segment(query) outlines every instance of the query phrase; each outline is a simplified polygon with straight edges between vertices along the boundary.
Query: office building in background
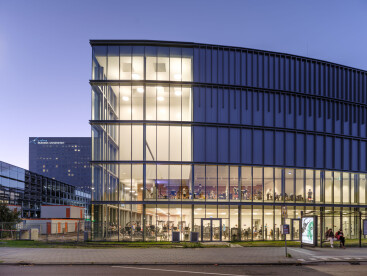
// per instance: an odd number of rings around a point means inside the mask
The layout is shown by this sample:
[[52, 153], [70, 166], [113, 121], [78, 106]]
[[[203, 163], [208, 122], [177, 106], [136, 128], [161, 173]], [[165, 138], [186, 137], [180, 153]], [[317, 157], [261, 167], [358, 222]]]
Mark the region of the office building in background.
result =
[[39, 218], [42, 216], [41, 211], [41, 205], [51, 205], [55, 206], [64, 205], [68, 205], [82, 207], [85, 213], [84, 217], [88, 217], [91, 194], [82, 191], [77, 187], [33, 172], [4, 162], [0, 161], [0, 203], [6, 203], [14, 210], [21, 211], [21, 218]]
[[42, 175], [76, 186], [84, 191], [90, 192], [91, 182], [91, 171], [90, 167], [91, 153], [91, 139], [88, 137], [29, 137], [29, 170]]

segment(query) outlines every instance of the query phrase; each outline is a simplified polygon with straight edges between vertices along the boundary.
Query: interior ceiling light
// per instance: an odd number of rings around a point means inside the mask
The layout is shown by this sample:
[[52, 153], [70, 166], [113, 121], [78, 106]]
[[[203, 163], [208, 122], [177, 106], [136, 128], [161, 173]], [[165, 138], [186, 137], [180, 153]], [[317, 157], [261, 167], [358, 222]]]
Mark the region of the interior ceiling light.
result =
[[175, 95], [177, 96], [181, 96], [182, 93], [181, 90], [175, 90]]
[[144, 92], [144, 88], [142, 87], [138, 87], [137, 90], [137, 92], [142, 93]]
[[158, 96], [157, 99], [159, 101], [163, 101], [164, 99], [164, 97], [160, 96]]
[[123, 101], [128, 101], [129, 99], [129, 97], [125, 96], [122, 97]]
[[136, 80], [140, 78], [140, 75], [135, 73], [132, 74], [132, 79]]
[[181, 79], [181, 74], [174, 74], [174, 79], [179, 80]]

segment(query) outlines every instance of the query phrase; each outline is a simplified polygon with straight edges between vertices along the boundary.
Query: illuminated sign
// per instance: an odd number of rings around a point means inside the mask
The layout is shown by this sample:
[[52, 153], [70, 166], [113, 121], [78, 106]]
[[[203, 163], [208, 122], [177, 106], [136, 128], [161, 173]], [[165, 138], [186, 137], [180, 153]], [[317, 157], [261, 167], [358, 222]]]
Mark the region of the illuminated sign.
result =
[[65, 144], [65, 142], [59, 141], [49, 141], [46, 139], [39, 139], [38, 137], [30, 141], [30, 144], [37, 144], [41, 145], [50, 144]]
[[288, 224], [283, 224], [285, 225], [281, 225], [281, 232], [283, 235], [288, 234], [290, 234], [290, 228]]
[[313, 245], [317, 244], [316, 243], [315, 236], [315, 217], [303, 217], [302, 220], [302, 243]]

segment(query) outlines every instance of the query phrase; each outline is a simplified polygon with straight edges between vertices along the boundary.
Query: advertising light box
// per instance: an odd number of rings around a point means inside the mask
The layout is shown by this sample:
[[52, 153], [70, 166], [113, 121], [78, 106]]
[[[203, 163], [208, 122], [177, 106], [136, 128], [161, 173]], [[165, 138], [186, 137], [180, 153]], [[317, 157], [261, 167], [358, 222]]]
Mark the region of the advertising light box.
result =
[[302, 220], [302, 243], [311, 245], [315, 245], [316, 243], [315, 231], [316, 227], [315, 222], [315, 217], [303, 217]]

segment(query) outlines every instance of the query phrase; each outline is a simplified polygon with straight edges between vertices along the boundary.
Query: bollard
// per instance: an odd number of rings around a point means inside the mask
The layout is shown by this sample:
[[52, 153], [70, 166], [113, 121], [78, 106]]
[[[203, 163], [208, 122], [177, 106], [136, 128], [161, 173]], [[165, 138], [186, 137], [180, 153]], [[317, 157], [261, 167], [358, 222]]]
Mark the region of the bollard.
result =
[[79, 232], [80, 226], [80, 222], [78, 222], [78, 226], [76, 230], [77, 230], [77, 242], [79, 242]]

